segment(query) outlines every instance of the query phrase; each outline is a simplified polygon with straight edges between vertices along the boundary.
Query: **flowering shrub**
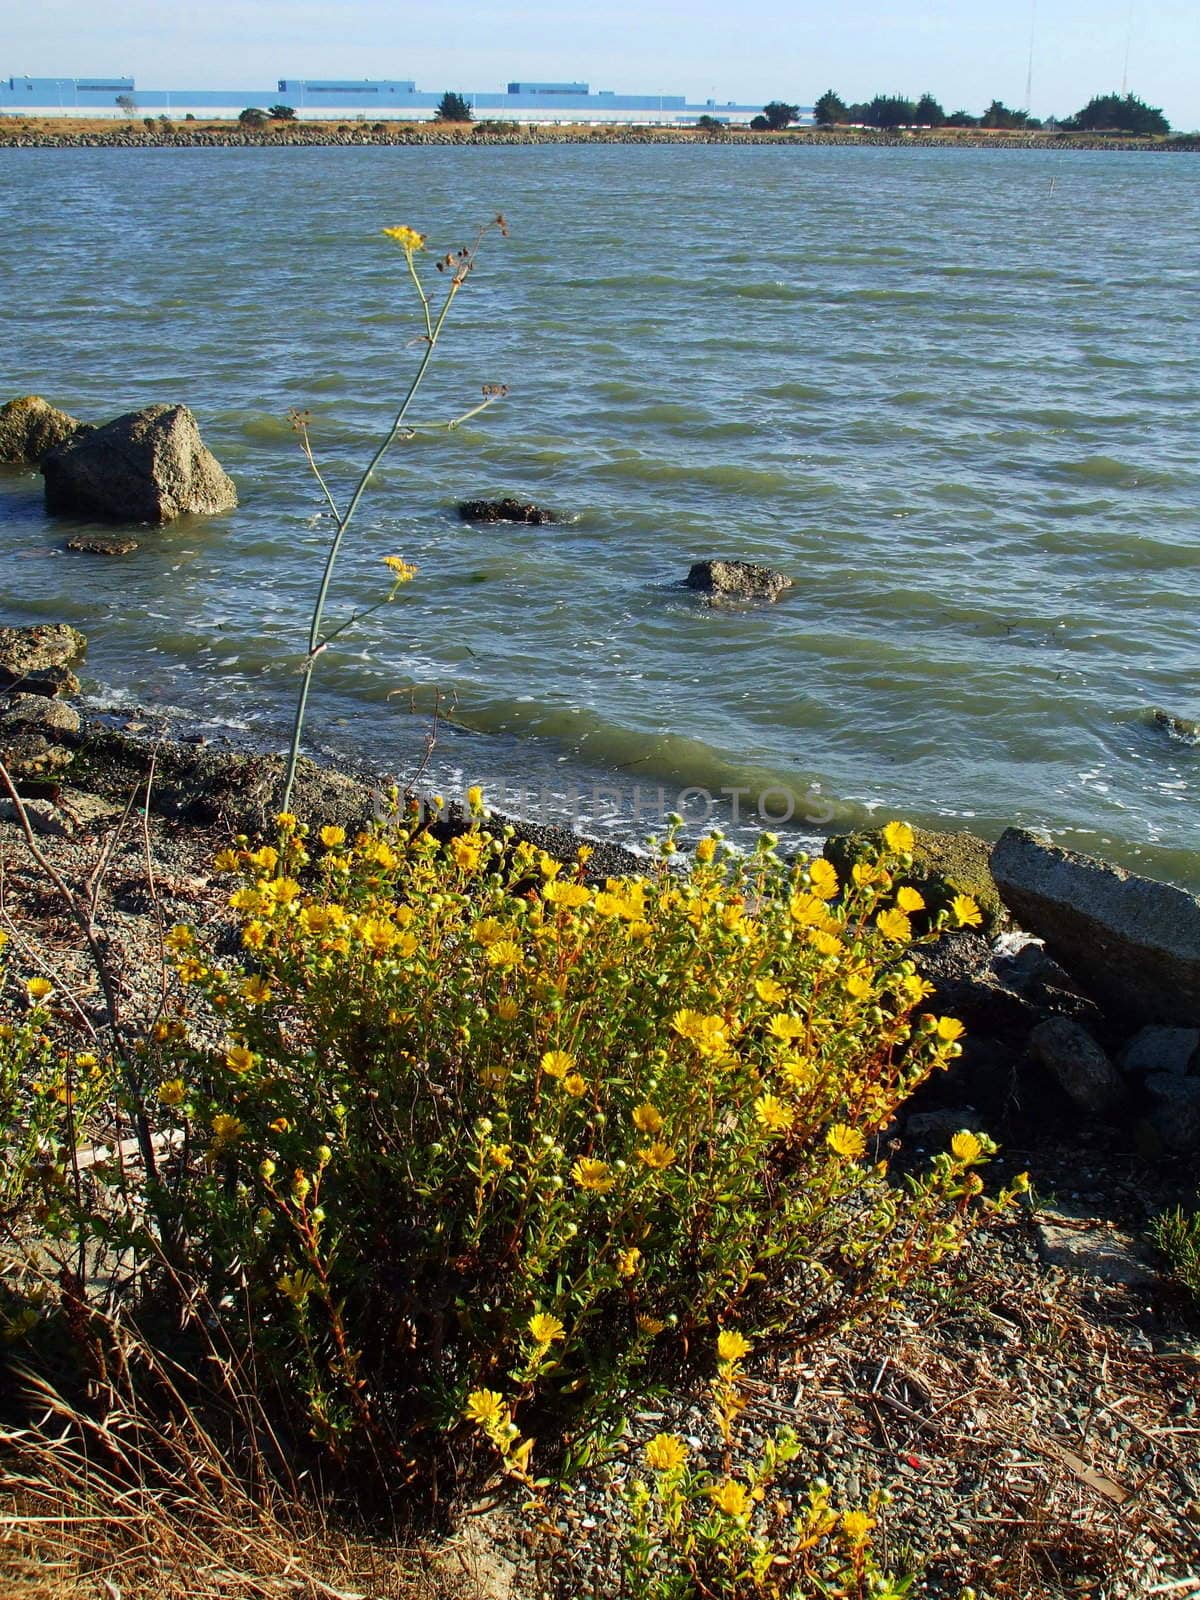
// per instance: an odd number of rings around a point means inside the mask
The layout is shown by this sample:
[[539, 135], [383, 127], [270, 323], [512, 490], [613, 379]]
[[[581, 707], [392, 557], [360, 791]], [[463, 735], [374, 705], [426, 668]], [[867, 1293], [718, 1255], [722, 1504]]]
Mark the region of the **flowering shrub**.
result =
[[723, 1448], [722, 1471], [715, 1473], [695, 1461], [688, 1440], [661, 1432], [647, 1443], [642, 1454], [646, 1475], [633, 1478], [625, 1489], [621, 1530], [623, 1593], [635, 1600], [692, 1600], [715, 1594], [731, 1600], [904, 1600], [912, 1579], [894, 1579], [880, 1570], [870, 1544], [882, 1498], [874, 1496], [868, 1509], [836, 1510], [829, 1485], [819, 1480], [799, 1493], [779, 1480], [800, 1452], [794, 1431], [782, 1427], [767, 1441], [757, 1461], [735, 1465], [739, 1416], [744, 1406], [741, 1364], [751, 1345], [740, 1333], [726, 1329], [717, 1338], [717, 1373], [711, 1385], [713, 1409]]
[[405, 1453], [466, 1415], [483, 1427], [515, 1476], [528, 1477], [530, 1429], [594, 1418], [640, 1365], [678, 1359], [723, 1316], [805, 1338], [865, 1312], [957, 1244], [978, 1212], [987, 1142], [964, 1133], [925, 1175], [896, 1186], [873, 1142], [916, 1086], [958, 1054], [959, 1023], [921, 1010], [930, 993], [908, 955], [919, 894], [901, 882], [911, 833], [900, 823], [843, 884], [826, 860], [780, 861], [769, 838], [747, 859], [709, 837], [688, 872], [673, 870], [674, 836], [648, 875], [588, 884], [586, 846], [569, 867], [484, 826], [481, 797], [473, 790], [471, 828], [445, 843], [401, 819], [350, 840], [335, 826], [311, 836], [284, 815], [278, 846], [224, 850], [216, 866], [230, 875], [244, 958], [223, 963], [185, 926], [168, 936], [188, 998], [184, 1015], [159, 1029], [162, 1114], [206, 1154], [182, 1189], [183, 1224], [210, 1263], [216, 1293], [244, 1311], [262, 1371], [304, 1394], [314, 1431], [340, 1450], [354, 1435]]

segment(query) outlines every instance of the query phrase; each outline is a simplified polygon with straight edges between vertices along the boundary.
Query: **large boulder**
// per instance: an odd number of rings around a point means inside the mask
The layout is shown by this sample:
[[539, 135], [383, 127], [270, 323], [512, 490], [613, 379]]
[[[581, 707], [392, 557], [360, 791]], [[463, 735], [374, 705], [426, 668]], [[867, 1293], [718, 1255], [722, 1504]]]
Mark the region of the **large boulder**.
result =
[[1195, 1026], [1200, 1024], [1200, 899], [1181, 889], [1138, 876], [1099, 860], [1056, 847], [1049, 840], [1019, 829], [1007, 829], [992, 851], [991, 870], [1002, 899], [1020, 925], [1043, 939], [1050, 954], [1101, 997], [1106, 1009], [1140, 1022]]
[[490, 523], [502, 521], [535, 525], [556, 524], [562, 520], [559, 514], [545, 507], [510, 496], [497, 499], [479, 499], [460, 502], [457, 508], [460, 519], [467, 522]]
[[781, 572], [761, 564], [737, 560], [713, 559], [693, 563], [685, 581], [686, 587], [706, 593], [715, 601], [743, 602], [772, 601], [793, 585], [793, 580]]
[[51, 451], [82, 432], [91, 431], [90, 426], [51, 405], [40, 396], [24, 396], [12, 400], [0, 407], [0, 462], [35, 466]]
[[86, 649], [86, 640], [83, 634], [67, 624], [56, 623], [22, 627], [0, 627], [0, 687], [18, 687], [27, 693], [50, 694], [78, 691], [78, 682], [69, 667]]
[[102, 427], [68, 441], [50, 453], [42, 462], [47, 512], [74, 513], [125, 522], [167, 523], [183, 513], [216, 514], [237, 506], [236, 486], [203, 444], [195, 418], [185, 405], [157, 405], [123, 415]]
[[1071, 1099], [1087, 1113], [1100, 1116], [1114, 1109], [1123, 1100], [1125, 1091], [1123, 1080], [1104, 1050], [1080, 1024], [1066, 1016], [1051, 1016], [1033, 1029], [1028, 1040], [1031, 1053], [1055, 1077]]

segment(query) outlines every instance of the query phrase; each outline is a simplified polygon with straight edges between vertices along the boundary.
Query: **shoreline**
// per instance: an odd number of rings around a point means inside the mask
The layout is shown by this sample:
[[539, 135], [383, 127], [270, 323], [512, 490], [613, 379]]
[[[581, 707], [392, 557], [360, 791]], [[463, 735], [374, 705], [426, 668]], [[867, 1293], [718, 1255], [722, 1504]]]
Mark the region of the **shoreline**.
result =
[[706, 130], [578, 126], [548, 127], [476, 124], [462, 125], [338, 123], [278, 123], [258, 132], [231, 125], [169, 123], [148, 128], [142, 123], [56, 126], [47, 120], [1, 117], [0, 149], [108, 149], [237, 148], [259, 149], [343, 147], [617, 145], [691, 146], [697, 145], [823, 148], [960, 149], [1169, 153], [1200, 153], [1200, 134], [1180, 134], [1159, 138], [1112, 135], [966, 130], [961, 136], [940, 130], [895, 133], [872, 130], [799, 129], [777, 133], [729, 129], [715, 134]]

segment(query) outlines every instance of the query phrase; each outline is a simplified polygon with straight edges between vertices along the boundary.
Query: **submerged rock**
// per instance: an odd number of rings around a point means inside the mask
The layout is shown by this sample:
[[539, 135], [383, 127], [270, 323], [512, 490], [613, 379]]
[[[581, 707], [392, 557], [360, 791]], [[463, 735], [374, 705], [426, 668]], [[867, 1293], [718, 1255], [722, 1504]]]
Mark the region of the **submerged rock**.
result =
[[29, 627], [0, 627], [0, 687], [8, 686], [19, 687], [28, 693], [49, 694], [77, 692], [79, 685], [69, 667], [85, 651], [87, 641], [82, 633], [67, 624], [42, 624]]
[[734, 601], [772, 601], [793, 585], [793, 580], [781, 572], [761, 564], [737, 560], [712, 559], [693, 563], [685, 581], [686, 587], [710, 594], [715, 599]]
[[67, 541], [67, 549], [74, 552], [79, 552], [118, 556], [135, 552], [139, 547], [137, 540], [118, 538], [106, 538], [93, 536], [77, 535]]
[[563, 520], [559, 514], [547, 508], [511, 496], [497, 499], [483, 499], [463, 501], [456, 508], [462, 521], [489, 523], [503, 521], [533, 525], [544, 525], [557, 524]]
[[1155, 709], [1153, 715], [1154, 723], [1175, 738], [1191, 744], [1200, 744], [1200, 722], [1180, 717], [1161, 709]]
[[1008, 829], [991, 852], [991, 870], [1004, 903], [1022, 927], [1043, 939], [1050, 954], [1098, 995], [1110, 1013], [1124, 1012], [1137, 1022], [1200, 1026], [1200, 899], [1176, 887], [1140, 877], [1096, 859], [1062, 849], [1024, 830]]
[[165, 523], [184, 513], [215, 514], [237, 507], [236, 485], [203, 444], [194, 415], [183, 405], [157, 405], [122, 415], [106, 425], [70, 440], [48, 454], [42, 463], [47, 512], [76, 513], [127, 522]]
[[39, 396], [24, 396], [12, 400], [0, 407], [0, 462], [13, 464], [36, 465], [51, 451], [82, 432], [92, 431], [90, 425], [51, 405]]

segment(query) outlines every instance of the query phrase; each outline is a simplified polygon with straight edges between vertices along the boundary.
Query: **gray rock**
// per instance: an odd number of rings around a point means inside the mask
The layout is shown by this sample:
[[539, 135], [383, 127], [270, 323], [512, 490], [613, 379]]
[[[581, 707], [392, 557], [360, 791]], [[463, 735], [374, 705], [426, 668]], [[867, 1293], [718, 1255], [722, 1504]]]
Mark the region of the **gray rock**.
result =
[[915, 1141], [926, 1141], [946, 1145], [955, 1133], [965, 1130], [976, 1133], [985, 1132], [983, 1120], [973, 1106], [939, 1109], [914, 1113], [907, 1118], [905, 1124], [905, 1138]]
[[765, 565], [737, 560], [711, 559], [693, 564], [685, 581], [686, 587], [707, 593], [715, 599], [735, 601], [776, 600], [783, 591], [793, 586], [793, 579]]
[[47, 512], [76, 513], [127, 522], [167, 523], [183, 513], [216, 514], [237, 506], [236, 486], [202, 442], [194, 415], [183, 405], [157, 405], [121, 416], [102, 427], [71, 440], [50, 453], [42, 462]]
[[67, 703], [41, 695], [15, 692], [0, 698], [0, 742], [11, 733], [28, 731], [44, 734], [48, 739], [78, 734], [82, 721], [77, 710]]
[[106, 538], [93, 536], [77, 535], [67, 541], [67, 550], [78, 552], [118, 556], [135, 552], [139, 547], [137, 540], [118, 538]]
[[1153, 1264], [1132, 1236], [1098, 1219], [1077, 1217], [1064, 1210], [1040, 1210], [1035, 1222], [1039, 1252], [1045, 1264], [1110, 1283], [1148, 1289], [1155, 1284], [1158, 1276]]
[[65, 769], [74, 760], [74, 752], [36, 732], [22, 732], [11, 736], [7, 731], [0, 735], [0, 756], [11, 777], [28, 779], [45, 778]]
[[[72, 822], [50, 801], [42, 799], [23, 799], [22, 806], [32, 832], [46, 837], [69, 837], [75, 831]], [[18, 810], [10, 798], [0, 799], [0, 821], [19, 822]]]
[[1032, 1054], [1058, 1081], [1069, 1097], [1084, 1110], [1093, 1115], [1102, 1115], [1120, 1102], [1124, 1094], [1124, 1082], [1105, 1052], [1082, 1026], [1069, 1017], [1053, 1016], [1038, 1024], [1029, 1035], [1029, 1046]]
[[90, 430], [90, 426], [51, 405], [40, 396], [26, 396], [11, 400], [0, 407], [0, 462], [35, 466], [51, 451], [81, 432]]
[[1145, 1079], [1145, 1086], [1152, 1105], [1142, 1126], [1143, 1132], [1149, 1131], [1160, 1149], [1171, 1154], [1189, 1155], [1200, 1152], [1200, 1077], [1184, 1077], [1167, 1073], [1152, 1073]]
[[1098, 860], [1053, 846], [1049, 841], [1022, 830], [1006, 830], [992, 852], [991, 867], [1001, 895], [1019, 924], [1043, 939], [1050, 954], [1102, 996], [1107, 1008], [1141, 1022], [1200, 1025], [1200, 899], [1178, 888], [1132, 874]]
[[1164, 1073], [1184, 1076], [1200, 1061], [1200, 1030], [1157, 1026], [1149, 1026], [1140, 1030], [1129, 1042], [1120, 1058], [1120, 1066], [1127, 1075], [1140, 1075], [1151, 1073]]
[[562, 519], [559, 514], [547, 508], [511, 496], [492, 500], [483, 499], [460, 502], [457, 508], [460, 519], [464, 521], [488, 523], [503, 521], [533, 525], [558, 524]]
[[54, 694], [63, 689], [72, 692], [68, 686], [73, 681], [77, 692], [78, 682], [68, 668], [87, 648], [84, 634], [66, 624], [43, 624], [30, 627], [0, 627], [0, 687], [17, 686], [29, 693]]

